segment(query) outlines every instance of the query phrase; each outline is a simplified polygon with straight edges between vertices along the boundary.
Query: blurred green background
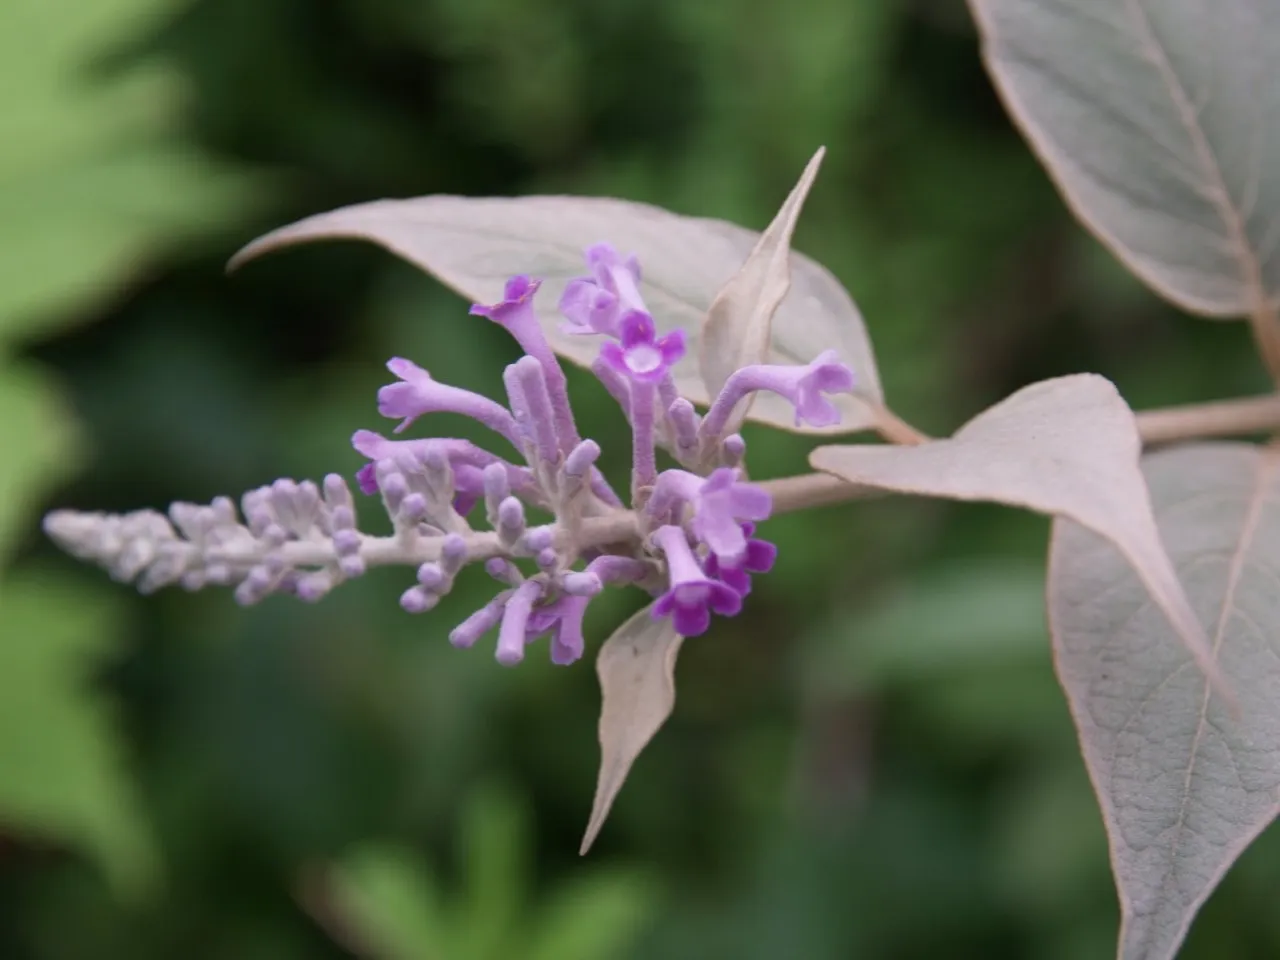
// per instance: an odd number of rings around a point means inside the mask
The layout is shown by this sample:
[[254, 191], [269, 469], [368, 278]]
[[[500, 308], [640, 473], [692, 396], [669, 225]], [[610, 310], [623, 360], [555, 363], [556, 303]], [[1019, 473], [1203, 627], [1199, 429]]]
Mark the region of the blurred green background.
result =
[[[1073, 221], [990, 91], [966, 8], [957, 0], [6, 0], [0, 8], [0, 684], [0, 958], [538, 960], [990, 957], [1077, 960], [1112, 956], [1117, 915], [1100, 823], [1052, 670], [1040, 601], [1047, 521], [997, 508], [885, 499], [771, 521], [782, 559], [751, 596], [749, 613], [684, 646], [676, 714], [637, 764], [592, 855], [575, 856], [595, 781], [597, 688], [590, 662], [557, 670], [536, 657], [515, 671], [447, 645], [446, 632], [491, 589], [478, 571], [433, 614], [410, 618], [395, 603], [408, 571], [379, 571], [311, 608], [284, 597], [241, 611], [226, 592], [143, 597], [60, 555], [39, 535], [39, 513], [56, 505], [117, 511], [236, 493], [274, 478], [357, 469], [350, 432], [379, 424], [373, 400], [388, 355], [408, 355], [457, 384], [494, 392], [513, 347], [431, 280], [374, 247], [335, 243], [278, 254], [227, 278], [223, 262], [258, 232], [349, 202], [424, 194], [603, 193], [763, 227], [817, 145], [830, 149], [796, 241], [843, 279], [867, 316], [891, 404], [925, 431], [946, 431], [1031, 379], [1088, 369], [1110, 376], [1137, 407], [1265, 389], [1244, 326], [1181, 319], [1127, 276]], [[1269, 834], [1241, 862], [1195, 926], [1185, 957], [1272, 958], [1280, 954], [1280, 838]], [[611, 471], [625, 468], [625, 425], [596, 383], [572, 375], [584, 432], [603, 441]], [[808, 443], [759, 428], [749, 435], [755, 476], [801, 472]], [[603, 638], [640, 599], [620, 593], [592, 605], [595, 637]]]

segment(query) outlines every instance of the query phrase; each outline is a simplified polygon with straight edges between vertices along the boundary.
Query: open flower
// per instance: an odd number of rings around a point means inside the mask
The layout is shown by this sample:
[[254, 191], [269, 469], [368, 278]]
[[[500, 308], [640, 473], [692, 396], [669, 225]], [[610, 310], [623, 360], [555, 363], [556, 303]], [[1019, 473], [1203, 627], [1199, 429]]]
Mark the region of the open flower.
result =
[[754, 538], [755, 524], [746, 523], [741, 526], [746, 548], [736, 562], [727, 562], [713, 554], [709, 555], [704, 564], [706, 574], [723, 582], [744, 597], [751, 592], [752, 584], [750, 574], [765, 573], [771, 570], [777, 557], [777, 547], [772, 542]]
[[718, 437], [723, 430], [732, 411], [747, 394], [763, 390], [773, 392], [789, 400], [795, 408], [795, 424], [819, 427], [834, 425], [840, 421], [840, 411], [826, 398], [826, 394], [852, 392], [855, 383], [852, 369], [840, 362], [835, 350], [826, 350], [807, 365], [753, 365], [742, 368], [731, 375], [713, 404], [702, 424], [702, 436]]
[[732, 616], [740, 612], [742, 605], [741, 595], [724, 582], [710, 578], [705, 574], [680, 527], [669, 525], [660, 528], [653, 535], [653, 542], [659, 547], [667, 561], [669, 581], [668, 589], [655, 603], [652, 614], [655, 619], [669, 616], [677, 632], [686, 637], [701, 635], [709, 628], [711, 612], [726, 616]]
[[694, 535], [723, 563], [732, 565], [741, 561], [747, 549], [747, 540], [743, 530], [743, 522], [767, 520], [772, 508], [771, 496], [763, 488], [741, 481], [738, 469], [725, 467], [716, 470], [706, 479], [682, 470], [670, 469], [659, 474], [650, 506], [650, 515], [658, 518], [683, 503], [692, 510], [692, 527]]
[[618, 336], [620, 319], [630, 311], [648, 312], [638, 289], [641, 274], [639, 263], [634, 256], [624, 258], [608, 243], [600, 243], [586, 249], [585, 258], [593, 276], [571, 280], [561, 297], [559, 308], [565, 319], [560, 328], [565, 332], [578, 335], [599, 334]]
[[649, 314], [632, 310], [622, 318], [620, 325], [621, 343], [610, 342], [603, 344], [600, 356], [609, 367], [635, 382], [658, 383], [684, 355], [686, 350], [683, 331], [677, 330], [658, 338], [653, 319]]
[[565, 594], [552, 602], [533, 609], [526, 623], [526, 642], [530, 642], [547, 633], [552, 632], [550, 658], [555, 665], [568, 665], [581, 658], [584, 651], [583, 617], [590, 597]]

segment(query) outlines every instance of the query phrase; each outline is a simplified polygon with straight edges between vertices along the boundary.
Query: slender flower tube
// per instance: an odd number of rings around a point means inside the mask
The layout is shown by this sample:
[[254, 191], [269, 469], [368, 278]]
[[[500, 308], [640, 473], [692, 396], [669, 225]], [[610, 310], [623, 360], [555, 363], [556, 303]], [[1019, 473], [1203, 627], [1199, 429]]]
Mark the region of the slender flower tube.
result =
[[633, 500], [639, 500], [643, 489], [651, 486], [656, 478], [654, 439], [654, 386], [665, 377], [670, 369], [686, 353], [683, 332], [678, 330], [658, 338], [652, 316], [638, 311], [632, 311], [624, 316], [620, 325], [621, 343], [607, 342], [601, 348], [600, 358], [608, 367], [630, 380], [630, 415], [633, 437], [633, 465], [632, 488]]
[[542, 365], [554, 413], [555, 428], [561, 452], [566, 454], [580, 441], [568, 398], [566, 377], [547, 341], [533, 307], [533, 299], [541, 283], [526, 276], [517, 276], [510, 279], [505, 286], [503, 301], [492, 305], [474, 304], [470, 310], [471, 314], [486, 317], [507, 329], [523, 350]]
[[403, 419], [394, 429], [394, 433], [401, 433], [418, 417], [424, 414], [438, 412], [456, 413], [473, 418], [501, 435], [518, 447], [519, 437], [514, 418], [508, 410], [493, 400], [467, 390], [443, 384], [433, 380], [427, 371], [408, 360], [397, 357], [388, 361], [387, 368], [401, 380], [383, 387], [378, 392], [378, 411], [385, 417]]
[[768, 365], [753, 365], [742, 368], [731, 375], [710, 409], [701, 426], [701, 436], [709, 441], [720, 437], [734, 408], [751, 392], [766, 390], [784, 397], [795, 406], [795, 425], [827, 426], [839, 423], [839, 411], [823, 394], [851, 392], [854, 386], [854, 374], [848, 366], [840, 362], [834, 350], [826, 350], [806, 366]]
[[664, 555], [668, 566], [669, 588], [655, 603], [652, 614], [655, 619], [670, 617], [677, 632], [686, 637], [701, 635], [709, 628], [711, 612], [730, 617], [740, 612], [742, 605], [741, 595], [725, 583], [708, 577], [701, 568], [681, 528], [676, 526], [664, 526], [655, 531], [651, 539]]
[[514, 666], [523, 660], [525, 645], [527, 641], [527, 627], [534, 603], [542, 592], [542, 584], [529, 579], [517, 586], [506, 603], [499, 632], [499, 638], [495, 656], [498, 662], [505, 666]]

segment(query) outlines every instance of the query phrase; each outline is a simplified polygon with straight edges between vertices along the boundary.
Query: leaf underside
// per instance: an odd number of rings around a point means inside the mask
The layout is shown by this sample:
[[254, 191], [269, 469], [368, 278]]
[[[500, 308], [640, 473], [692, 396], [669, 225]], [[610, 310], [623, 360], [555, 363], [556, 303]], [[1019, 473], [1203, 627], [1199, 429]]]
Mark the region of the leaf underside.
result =
[[1143, 462], [1160, 531], [1199, 618], [1210, 627], [1213, 650], [1240, 707], [1236, 717], [1216, 698], [1126, 562], [1107, 541], [1067, 520], [1056, 521], [1051, 549], [1048, 604], [1057, 671], [1071, 707], [1086, 762], [1103, 811], [1122, 909], [1119, 960], [1167, 960], [1175, 955], [1196, 912], [1240, 853], [1280, 812], [1280, 593], [1276, 588], [1280, 559], [1280, 456], [1249, 444], [1202, 444], [1151, 454]]

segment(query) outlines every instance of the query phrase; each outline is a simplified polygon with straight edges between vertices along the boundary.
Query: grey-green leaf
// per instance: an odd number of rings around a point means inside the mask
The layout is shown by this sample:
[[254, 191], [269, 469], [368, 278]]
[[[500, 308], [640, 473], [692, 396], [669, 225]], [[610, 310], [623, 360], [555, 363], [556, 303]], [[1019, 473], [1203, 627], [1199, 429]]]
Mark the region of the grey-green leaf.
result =
[[1058, 675], [1067, 695], [1087, 765], [1103, 811], [1122, 908], [1119, 960], [1167, 960], [1174, 956], [1196, 912], [1237, 857], [1280, 811], [1280, 593], [1277, 589], [1280, 548], [1280, 455], [1250, 445], [1222, 443], [1172, 449], [1143, 458], [1160, 533], [1180, 572], [1198, 617], [1211, 626], [1214, 654], [1239, 703], [1238, 718], [1222, 707], [1127, 563], [1112, 544], [1066, 519], [1055, 523], [1051, 552], [1048, 604]]
[[1191, 607], [1159, 538], [1139, 465], [1141, 443], [1132, 412], [1109, 381], [1093, 374], [1080, 374], [1034, 383], [977, 416], [951, 438], [912, 446], [853, 445], [820, 447], [811, 454], [812, 465], [854, 483], [903, 493], [963, 500], [999, 502], [1056, 516], [1068, 516], [1113, 542], [1122, 552], [1206, 674], [1223, 690], [1202, 625]]
[[[711, 401], [698, 370], [699, 329], [716, 293], [734, 276], [755, 248], [761, 234], [721, 220], [686, 217], [649, 205], [608, 198], [545, 196], [513, 198], [472, 198], [442, 195], [361, 204], [310, 217], [260, 237], [233, 257], [231, 268], [268, 251], [312, 240], [348, 238], [372, 240], [414, 263], [466, 297], [481, 303], [498, 300], [507, 277], [525, 273], [545, 281], [536, 301], [546, 334], [556, 353], [587, 367], [599, 352], [599, 339], [561, 333], [557, 303], [567, 281], [585, 273], [583, 250], [591, 244], [607, 240], [624, 253], [636, 253], [644, 269], [641, 290], [660, 330], [684, 328], [689, 338], [689, 353], [674, 370], [680, 394], [699, 404]], [[832, 434], [866, 429], [875, 424], [875, 408], [883, 398], [871, 347], [859, 311], [837, 279], [816, 262], [794, 251], [790, 256], [791, 290], [775, 315], [769, 355], [770, 363], [803, 364], [830, 348], [855, 371], [860, 396], [842, 395], [833, 399], [843, 414], [839, 426], [802, 431]], [[795, 431], [793, 410], [783, 398], [764, 394], [752, 408], [752, 419]], [[460, 314], [448, 322], [479, 322]]]
[[983, 37], [986, 63], [1006, 104], [1076, 214], [1145, 282], [1183, 308], [1210, 316], [1237, 316], [1267, 309], [1280, 292], [1280, 124], [1274, 123], [1274, 68], [1280, 57], [1280, 20], [1272, 0], [970, 0]]
[[[791, 287], [790, 244], [796, 224], [825, 152], [823, 147], [810, 160], [796, 185], [742, 266], [717, 293], [702, 323], [699, 350], [699, 368], [709, 398], [717, 396], [731, 375], [744, 366], [768, 362], [773, 318]], [[734, 432], [745, 417], [752, 402], [749, 398], [736, 410], [725, 432]]]
[[584, 855], [596, 838], [635, 760], [673, 711], [675, 699], [674, 668], [683, 638], [675, 631], [668, 617], [657, 621], [651, 617], [651, 604], [633, 615], [601, 646], [597, 661], [597, 670], [602, 692], [602, 709], [599, 724], [601, 763], [593, 806], [580, 851]]

